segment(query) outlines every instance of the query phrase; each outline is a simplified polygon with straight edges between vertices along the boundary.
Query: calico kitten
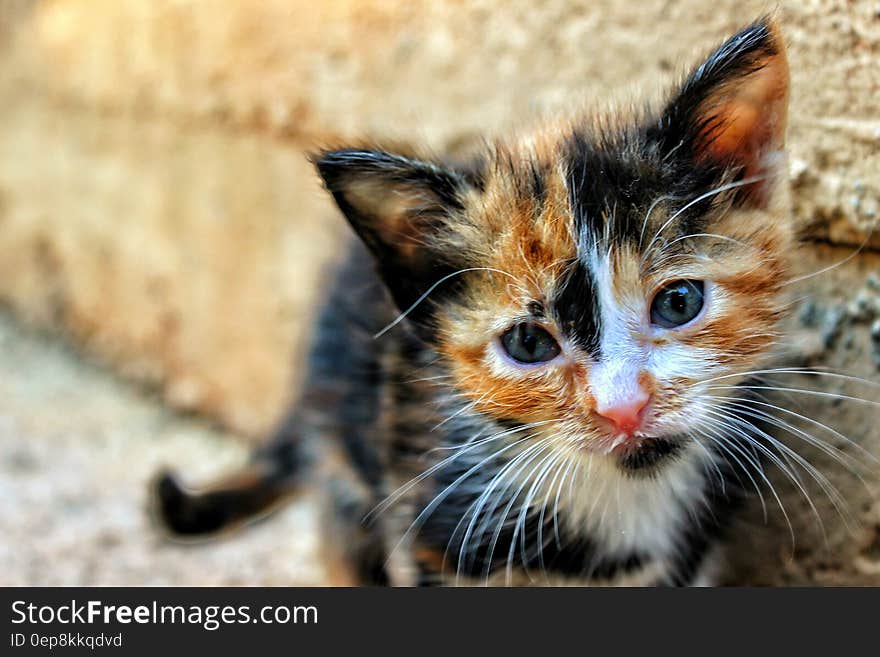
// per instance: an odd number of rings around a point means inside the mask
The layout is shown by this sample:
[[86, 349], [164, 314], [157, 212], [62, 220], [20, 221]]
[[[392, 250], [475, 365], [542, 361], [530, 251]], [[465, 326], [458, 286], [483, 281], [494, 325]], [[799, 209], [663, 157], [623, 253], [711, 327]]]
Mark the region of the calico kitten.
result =
[[302, 397], [273, 441], [257, 451], [247, 471], [204, 492], [185, 491], [169, 474], [159, 478], [157, 499], [167, 527], [181, 535], [203, 534], [239, 523], [311, 482], [325, 499], [326, 553], [341, 581], [371, 584], [598, 584], [681, 585], [710, 582], [713, 550], [741, 497], [742, 482], [762, 457], [762, 428], [731, 405], [746, 392], [734, 386], [765, 359], [775, 342], [791, 246], [783, 150], [789, 75], [782, 37], [771, 19], [762, 19], [730, 38], [692, 72], [659, 110], [599, 117], [577, 117], [486, 147], [465, 163], [369, 148], [328, 150], [313, 157], [324, 183], [360, 240], [352, 244], [318, 322]]

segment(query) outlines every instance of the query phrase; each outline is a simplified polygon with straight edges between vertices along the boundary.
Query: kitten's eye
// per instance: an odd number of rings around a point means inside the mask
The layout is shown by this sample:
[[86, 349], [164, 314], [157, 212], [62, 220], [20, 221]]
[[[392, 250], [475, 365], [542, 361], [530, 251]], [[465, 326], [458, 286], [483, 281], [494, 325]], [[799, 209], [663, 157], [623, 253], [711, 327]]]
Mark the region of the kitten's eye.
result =
[[672, 328], [686, 324], [698, 315], [704, 304], [704, 282], [699, 280], [677, 280], [666, 285], [655, 295], [651, 307], [651, 322], [664, 328]]
[[521, 363], [530, 364], [549, 361], [556, 357], [560, 352], [560, 348], [557, 342], [547, 331], [536, 324], [526, 322], [515, 325], [504, 333], [501, 337], [501, 343], [508, 355], [516, 361]]

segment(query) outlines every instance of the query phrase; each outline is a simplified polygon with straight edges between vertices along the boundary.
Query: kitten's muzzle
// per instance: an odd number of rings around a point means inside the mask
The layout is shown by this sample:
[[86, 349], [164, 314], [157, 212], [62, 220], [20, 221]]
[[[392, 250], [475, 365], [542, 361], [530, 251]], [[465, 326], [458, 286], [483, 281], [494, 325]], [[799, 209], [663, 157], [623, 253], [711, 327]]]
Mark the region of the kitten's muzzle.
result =
[[644, 418], [652, 396], [638, 386], [631, 394], [614, 398], [612, 402], [604, 405], [596, 404], [595, 413], [608, 422], [611, 426], [612, 433], [632, 438], [642, 427], [644, 423]]

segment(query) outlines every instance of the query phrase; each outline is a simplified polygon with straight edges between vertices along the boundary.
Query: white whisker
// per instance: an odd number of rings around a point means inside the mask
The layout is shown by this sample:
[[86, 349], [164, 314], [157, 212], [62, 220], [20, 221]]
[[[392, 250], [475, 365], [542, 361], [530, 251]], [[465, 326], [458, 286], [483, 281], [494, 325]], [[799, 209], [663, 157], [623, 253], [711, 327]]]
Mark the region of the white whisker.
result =
[[742, 180], [726, 184], [702, 194], [696, 197], [674, 213], [670, 217], [658, 230], [645, 249], [644, 254], [646, 255], [651, 252], [651, 248], [659, 237], [668, 226], [684, 212], [694, 205], [706, 199], [736, 188], [762, 181], [767, 176], [753, 176]]
[[394, 320], [373, 336], [376, 340], [393, 328], [402, 321], [432, 293], [435, 289], [448, 280], [463, 273], [478, 271], [487, 271], [501, 274], [509, 277], [514, 280], [518, 280], [513, 275], [505, 271], [489, 267], [470, 267], [453, 272], [444, 276], [433, 284], [414, 302]]

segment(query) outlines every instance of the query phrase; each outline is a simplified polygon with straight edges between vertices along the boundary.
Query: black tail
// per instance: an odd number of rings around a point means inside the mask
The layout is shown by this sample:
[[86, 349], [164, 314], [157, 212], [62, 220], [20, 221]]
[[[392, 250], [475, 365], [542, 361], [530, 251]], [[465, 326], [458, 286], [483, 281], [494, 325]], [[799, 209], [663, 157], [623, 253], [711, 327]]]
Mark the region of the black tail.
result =
[[295, 441], [276, 442], [257, 452], [252, 461], [245, 469], [202, 490], [190, 490], [182, 486], [174, 475], [167, 471], [160, 473], [153, 484], [154, 511], [160, 522], [173, 534], [183, 537], [193, 537], [211, 534], [235, 527], [271, 511], [297, 490], [301, 468], [300, 458]]

